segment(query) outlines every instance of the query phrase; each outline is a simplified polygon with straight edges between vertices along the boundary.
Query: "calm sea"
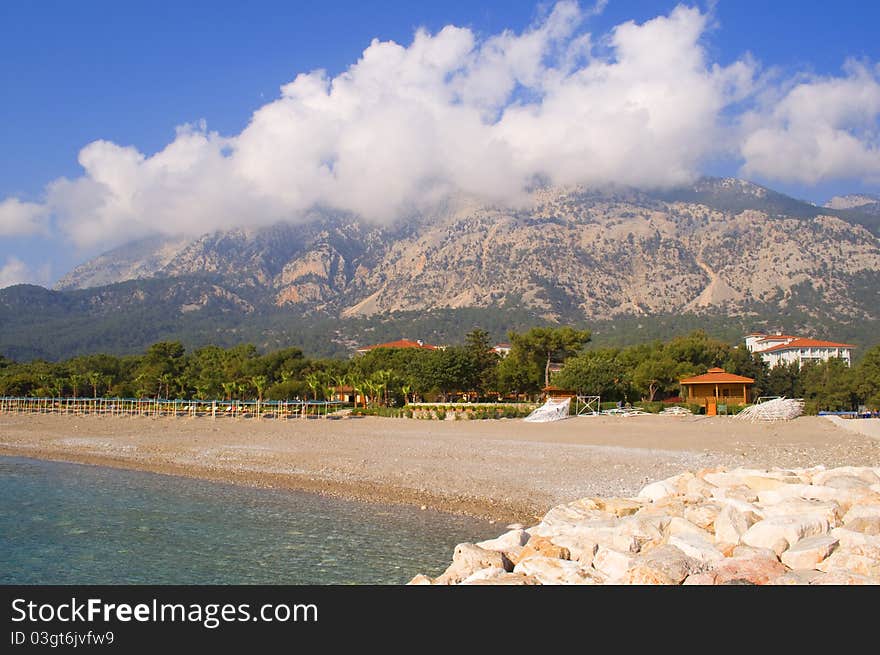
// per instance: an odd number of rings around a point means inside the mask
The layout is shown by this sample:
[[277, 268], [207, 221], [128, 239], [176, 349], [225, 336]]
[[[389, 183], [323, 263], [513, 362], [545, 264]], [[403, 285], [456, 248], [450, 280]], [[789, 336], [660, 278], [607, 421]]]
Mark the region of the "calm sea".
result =
[[449, 564], [455, 544], [493, 537], [501, 530], [485, 521], [414, 508], [361, 503], [284, 490], [265, 490], [140, 472], [0, 456], [0, 584], [403, 584], [419, 572], [437, 576]]

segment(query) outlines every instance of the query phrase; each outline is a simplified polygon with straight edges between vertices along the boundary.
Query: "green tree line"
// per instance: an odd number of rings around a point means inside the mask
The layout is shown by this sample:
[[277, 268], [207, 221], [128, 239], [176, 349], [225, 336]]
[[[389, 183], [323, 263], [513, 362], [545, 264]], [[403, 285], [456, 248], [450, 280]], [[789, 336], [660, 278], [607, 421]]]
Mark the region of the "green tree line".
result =
[[83, 355], [59, 362], [16, 362], [0, 357], [0, 396], [113, 397], [246, 400], [329, 399], [342, 389], [373, 405], [401, 405], [415, 401], [450, 401], [466, 395], [471, 401], [516, 397], [536, 398], [547, 384], [612, 401], [657, 401], [678, 395], [680, 378], [700, 374], [714, 366], [755, 379], [755, 394], [806, 398], [818, 409], [841, 410], [856, 409], [859, 405], [880, 406], [880, 344], [868, 350], [856, 367], [847, 367], [841, 360], [768, 368], [759, 355], [710, 337], [702, 330], [668, 340], [617, 348], [589, 348], [591, 332], [565, 327], [537, 327], [508, 334], [511, 350], [505, 358], [495, 353], [489, 333], [477, 327], [465, 335], [461, 343], [441, 349], [376, 349], [352, 358], [307, 358], [299, 348], [286, 348], [262, 354], [250, 343], [227, 348], [211, 345], [189, 351], [178, 341], [155, 342], [143, 354], [123, 356], [103, 354]]

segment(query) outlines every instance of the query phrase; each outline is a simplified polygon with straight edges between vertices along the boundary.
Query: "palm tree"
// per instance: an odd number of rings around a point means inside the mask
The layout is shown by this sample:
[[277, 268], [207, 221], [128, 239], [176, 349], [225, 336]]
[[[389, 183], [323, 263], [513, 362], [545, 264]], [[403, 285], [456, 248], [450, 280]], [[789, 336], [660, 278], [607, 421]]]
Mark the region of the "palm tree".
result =
[[93, 390], [93, 398], [97, 398], [97, 386], [103, 382], [103, 376], [98, 372], [94, 371], [90, 371], [86, 376], [90, 385], [92, 386]]
[[133, 380], [139, 385], [136, 391], [136, 395], [140, 398], [143, 398], [149, 395], [149, 391], [144, 384], [146, 377], [146, 373], [141, 373]]
[[375, 372], [373, 376], [373, 381], [376, 386], [375, 387], [378, 394], [383, 397], [383, 404], [388, 406], [387, 389], [393, 375], [393, 371], [391, 370], [384, 369]]
[[210, 389], [210, 384], [203, 382], [197, 382], [195, 385], [195, 392], [196, 398], [202, 400], [206, 400]]
[[350, 375], [336, 375], [332, 377], [333, 382], [333, 386], [331, 387], [333, 395], [340, 394], [342, 389], [350, 385]]
[[60, 397], [63, 392], [63, 379], [58, 377], [52, 377], [48, 384], [48, 387], [53, 397]]
[[319, 377], [316, 373], [311, 373], [305, 376], [305, 381], [311, 390], [314, 398], [312, 399], [317, 400], [317, 388], [321, 385], [321, 381]]
[[161, 390], [163, 383], [165, 386], [165, 399], [168, 400], [170, 393], [170, 384], [173, 380], [173, 375], [169, 373], [165, 373], [160, 375], [158, 379], [159, 385], [159, 393], [157, 396], [161, 394]]
[[400, 391], [404, 394], [405, 405], [409, 404], [409, 394], [412, 390], [412, 385], [408, 384], [403, 384]]
[[76, 398], [78, 397], [78, 389], [83, 380], [82, 376], [74, 373], [69, 376], [69, 379], [72, 387], [73, 397]]
[[258, 398], [257, 397], [258, 402], [262, 403], [264, 390], [268, 382], [268, 378], [263, 375], [259, 375], [251, 378], [251, 382], [256, 389]]
[[221, 386], [225, 395], [225, 400], [231, 400], [237, 386], [235, 382], [222, 382]]
[[357, 377], [352, 373], [350, 377], [350, 382], [355, 394], [355, 405], [357, 408], [357, 399], [360, 395], [363, 399], [364, 407], [366, 407], [366, 390], [365, 379]]
[[[368, 392], [369, 396], [369, 403], [372, 407], [375, 402], [377, 392], [380, 386], [372, 379], [368, 379], [363, 382], [364, 389]], [[366, 398], [365, 400], [365, 407], [366, 405]]]

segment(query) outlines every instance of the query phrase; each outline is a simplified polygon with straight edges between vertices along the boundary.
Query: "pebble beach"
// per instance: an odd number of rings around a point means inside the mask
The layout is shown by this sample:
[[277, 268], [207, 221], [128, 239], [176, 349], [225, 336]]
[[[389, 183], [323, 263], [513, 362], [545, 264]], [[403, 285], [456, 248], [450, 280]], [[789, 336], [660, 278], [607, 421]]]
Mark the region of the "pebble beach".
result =
[[781, 468], [880, 466], [880, 438], [873, 421], [859, 432], [823, 417], [802, 417], [785, 422], [751, 423], [724, 416], [592, 416], [536, 425], [514, 419], [475, 421], [440, 421], [373, 417], [279, 421], [249, 421], [172, 418], [23, 415], [0, 415], [0, 454], [109, 466], [265, 487], [289, 488], [366, 501], [405, 504], [480, 517], [493, 522], [535, 523], [553, 506], [587, 497], [634, 497], [649, 483], [689, 471], [718, 467]]

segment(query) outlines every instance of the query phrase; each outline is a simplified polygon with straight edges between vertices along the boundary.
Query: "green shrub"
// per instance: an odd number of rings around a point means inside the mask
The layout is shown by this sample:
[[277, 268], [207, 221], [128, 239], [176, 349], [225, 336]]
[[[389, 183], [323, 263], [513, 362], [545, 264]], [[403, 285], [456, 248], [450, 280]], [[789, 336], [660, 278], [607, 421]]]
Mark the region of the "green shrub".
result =
[[446, 419], [446, 413], [447, 415], [446, 409], [442, 408], [436, 410], [436, 415], [437, 419], [442, 421]]

